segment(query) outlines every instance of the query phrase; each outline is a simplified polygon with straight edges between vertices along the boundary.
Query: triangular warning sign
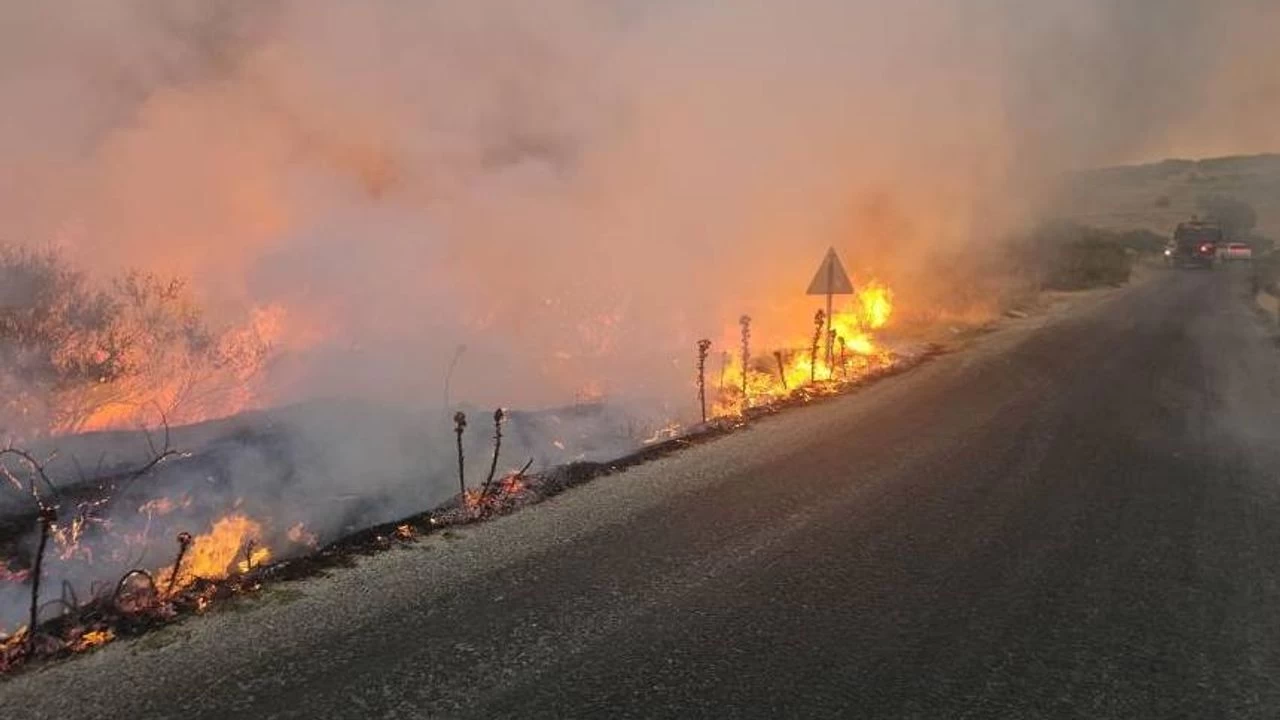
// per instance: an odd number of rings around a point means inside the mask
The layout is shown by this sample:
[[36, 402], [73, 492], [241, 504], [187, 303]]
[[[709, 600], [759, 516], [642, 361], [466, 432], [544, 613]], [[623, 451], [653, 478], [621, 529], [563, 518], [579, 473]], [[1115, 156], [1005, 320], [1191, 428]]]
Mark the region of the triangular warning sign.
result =
[[854, 288], [833, 247], [829, 249], [821, 265], [810, 284], [807, 291], [808, 295], [845, 295], [854, 293]]

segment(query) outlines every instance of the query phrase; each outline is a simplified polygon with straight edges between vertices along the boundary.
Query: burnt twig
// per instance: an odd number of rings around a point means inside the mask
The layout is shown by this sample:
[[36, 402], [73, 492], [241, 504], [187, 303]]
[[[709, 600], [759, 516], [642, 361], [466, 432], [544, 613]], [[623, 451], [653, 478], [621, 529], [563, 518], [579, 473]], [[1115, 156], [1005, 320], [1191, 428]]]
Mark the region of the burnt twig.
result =
[[785, 372], [784, 364], [781, 351], [774, 351], [773, 354], [777, 365], [779, 377], [781, 383], [784, 391], [788, 391], [789, 390]]
[[521, 469], [516, 473], [515, 473], [514, 477], [524, 477], [531, 466], [533, 462], [532, 456]]
[[[142, 428], [150, 456], [147, 462], [121, 478], [117, 490], [120, 491], [135, 481], [148, 474], [167, 459], [183, 454], [172, 448], [171, 441], [171, 431], [165, 412], [157, 403], [156, 407], [161, 419], [161, 424], [163, 431], [163, 443], [158, 448], [150, 428]], [[98, 469], [101, 470], [102, 458], [98, 464]]]
[[55, 598], [40, 604], [39, 611], [39, 615], [45, 615], [45, 611], [56, 606], [62, 609], [62, 615], [68, 615], [78, 613], [79, 607], [69, 602], [64, 598]]
[[126, 485], [144, 476], [168, 458], [181, 454], [171, 447], [171, 433], [168, 421], [163, 409], [157, 403], [157, 411], [160, 415], [163, 432], [163, 444], [158, 450], [150, 429], [144, 429], [144, 434], [151, 456], [148, 462], [132, 472], [122, 480], [122, 485]]

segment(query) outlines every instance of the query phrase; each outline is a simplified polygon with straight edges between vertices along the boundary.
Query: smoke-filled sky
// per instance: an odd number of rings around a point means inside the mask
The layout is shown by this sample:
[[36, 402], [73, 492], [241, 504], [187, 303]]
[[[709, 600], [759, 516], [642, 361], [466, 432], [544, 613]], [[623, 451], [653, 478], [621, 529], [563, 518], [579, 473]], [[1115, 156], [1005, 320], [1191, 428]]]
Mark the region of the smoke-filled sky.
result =
[[704, 334], [720, 341], [742, 312], [752, 313], [763, 338], [810, 302], [799, 295], [827, 245], [839, 247], [858, 275], [895, 273], [936, 248], [991, 241], [1003, 229], [1034, 216], [1042, 191], [1064, 169], [1148, 159], [1280, 150], [1279, 4], [1271, 0], [776, 0], [444, 0], [402, 1], [0, 0], [0, 240], [61, 247], [95, 270], [141, 267], [189, 276], [213, 313], [230, 320], [265, 305], [284, 308], [283, 346], [294, 351], [273, 369], [278, 400], [318, 393], [354, 393], [437, 402], [446, 367], [465, 343], [452, 391], [480, 403], [550, 404], [584, 391], [663, 398], [674, 383], [687, 385], [693, 342]]

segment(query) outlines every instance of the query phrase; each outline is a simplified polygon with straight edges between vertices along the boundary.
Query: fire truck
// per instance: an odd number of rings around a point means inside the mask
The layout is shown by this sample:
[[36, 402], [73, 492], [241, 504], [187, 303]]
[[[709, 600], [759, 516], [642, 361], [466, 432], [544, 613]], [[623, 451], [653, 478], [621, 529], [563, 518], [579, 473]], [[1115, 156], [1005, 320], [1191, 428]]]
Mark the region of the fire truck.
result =
[[1166, 262], [1173, 267], [1212, 268], [1220, 247], [1225, 246], [1225, 239], [1222, 229], [1215, 222], [1199, 220], [1193, 217], [1191, 221], [1180, 223], [1176, 228], [1172, 240], [1165, 249]]

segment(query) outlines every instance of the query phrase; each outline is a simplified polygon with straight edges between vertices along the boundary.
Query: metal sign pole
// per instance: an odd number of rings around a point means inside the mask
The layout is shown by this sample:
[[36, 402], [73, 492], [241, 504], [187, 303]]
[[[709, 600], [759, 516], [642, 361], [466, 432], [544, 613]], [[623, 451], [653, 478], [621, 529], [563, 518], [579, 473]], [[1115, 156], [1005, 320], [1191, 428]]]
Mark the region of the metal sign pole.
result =
[[[826, 361], [828, 366], [828, 379], [834, 377], [833, 365], [834, 353], [833, 298], [835, 294], [854, 294], [855, 290], [834, 249], [829, 248], [821, 266], [811, 282], [807, 291], [808, 295], [825, 295], [826, 301], [825, 334]], [[814, 349], [815, 355], [818, 349], [815, 337]], [[812, 363], [816, 366], [818, 358], [814, 358]]]

